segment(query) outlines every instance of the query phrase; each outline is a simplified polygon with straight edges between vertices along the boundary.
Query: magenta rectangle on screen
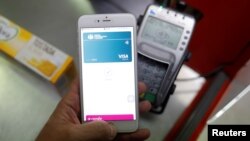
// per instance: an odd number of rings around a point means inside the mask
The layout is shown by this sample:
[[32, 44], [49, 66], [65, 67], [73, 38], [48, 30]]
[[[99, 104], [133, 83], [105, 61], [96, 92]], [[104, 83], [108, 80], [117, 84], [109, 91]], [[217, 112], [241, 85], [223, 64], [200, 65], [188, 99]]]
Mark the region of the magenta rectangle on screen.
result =
[[134, 118], [133, 114], [123, 114], [121, 115], [87, 115], [86, 118], [87, 121], [102, 120], [106, 121], [110, 121], [113, 120], [111, 121], [123, 120], [127, 121], [130, 120], [134, 120]]

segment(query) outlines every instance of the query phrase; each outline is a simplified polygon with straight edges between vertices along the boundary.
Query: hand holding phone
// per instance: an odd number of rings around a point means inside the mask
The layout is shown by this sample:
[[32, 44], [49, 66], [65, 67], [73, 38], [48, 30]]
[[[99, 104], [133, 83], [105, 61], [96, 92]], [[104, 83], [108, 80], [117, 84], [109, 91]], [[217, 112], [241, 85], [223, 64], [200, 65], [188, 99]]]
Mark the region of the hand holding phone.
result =
[[82, 122], [87, 122], [97, 120], [102, 120], [112, 122], [117, 128], [119, 132], [132, 132], [138, 129], [138, 100], [137, 77], [137, 53], [135, 45], [136, 37], [136, 19], [130, 14], [101, 14], [97, 15], [85, 15], [79, 18], [78, 24], [80, 60], [80, 74], [81, 106], [81, 114]]
[[[99, 122], [97, 121], [85, 123], [86, 124], [82, 125], [78, 116], [80, 113], [80, 104], [79, 102], [80, 98], [79, 85], [79, 81], [74, 81], [68, 94], [65, 95], [58, 104], [56, 108], [51, 116], [43, 128], [40, 132], [35, 141], [66, 141], [85, 140], [113, 140], [115, 137], [115, 140], [144, 140], [148, 138], [150, 134], [148, 129], [140, 129], [135, 132], [128, 134], [117, 134], [115, 126], [106, 122]], [[140, 103], [140, 112], [148, 112], [150, 108], [150, 104], [145, 101]], [[139, 93], [143, 93], [146, 89], [144, 85], [140, 82], [138, 86], [139, 89]]]

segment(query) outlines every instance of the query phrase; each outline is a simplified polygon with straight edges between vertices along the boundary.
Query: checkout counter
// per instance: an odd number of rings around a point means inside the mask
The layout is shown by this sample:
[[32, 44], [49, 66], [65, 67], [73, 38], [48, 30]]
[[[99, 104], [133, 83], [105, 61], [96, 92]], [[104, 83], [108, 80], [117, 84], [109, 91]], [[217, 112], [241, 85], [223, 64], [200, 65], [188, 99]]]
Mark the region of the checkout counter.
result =
[[[57, 104], [61, 100], [62, 95], [47, 83], [47, 80], [42, 79], [32, 72], [4, 54], [0, 52], [0, 138], [1, 141], [5, 141], [34, 140], [37, 135], [48, 119]], [[78, 56], [77, 33], [77, 21], [80, 16], [84, 14], [92, 14], [96, 12], [101, 12], [110, 6], [103, 3], [104, 8], [98, 10], [93, 7], [90, 1], [76, 0], [56, 0], [52, 1], [48, 0], [38, 1], [27, 0], [19, 1], [0, 1], [0, 14], [4, 16], [60, 49], [73, 57], [77, 68], [78, 68]], [[163, 140], [183, 112], [193, 100], [204, 82], [204, 78], [200, 78], [192, 81], [176, 81], [177, 88], [171, 97], [163, 114], [157, 115], [150, 113], [142, 114], [140, 118], [140, 127], [151, 129], [151, 136], [148, 141]], [[179, 73], [178, 78], [191, 78], [196, 77], [199, 75], [185, 64]], [[132, 8], [127, 10], [137, 16], [144, 12], [146, 6], [153, 1], [148, 0], [137, 5], [137, 8]], [[101, 7], [100, 6], [102, 2], [92, 1], [93, 5]], [[128, 0], [130, 1], [120, 2], [126, 5], [132, 4], [133, 0]], [[117, 8], [113, 10], [118, 12]]]

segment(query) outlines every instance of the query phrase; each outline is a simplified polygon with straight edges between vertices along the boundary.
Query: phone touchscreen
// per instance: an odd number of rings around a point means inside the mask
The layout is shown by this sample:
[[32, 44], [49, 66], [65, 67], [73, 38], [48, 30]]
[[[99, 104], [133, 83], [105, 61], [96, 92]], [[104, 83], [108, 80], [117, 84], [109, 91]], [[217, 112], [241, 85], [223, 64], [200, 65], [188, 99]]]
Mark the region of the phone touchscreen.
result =
[[136, 120], [136, 91], [135, 83], [136, 79], [135, 72], [135, 65], [133, 37], [133, 27], [106, 27], [104, 28], [81, 28], [81, 49], [82, 53], [81, 58], [82, 92], [83, 120], [86, 121], [100, 120], [111, 121], [127, 121]]

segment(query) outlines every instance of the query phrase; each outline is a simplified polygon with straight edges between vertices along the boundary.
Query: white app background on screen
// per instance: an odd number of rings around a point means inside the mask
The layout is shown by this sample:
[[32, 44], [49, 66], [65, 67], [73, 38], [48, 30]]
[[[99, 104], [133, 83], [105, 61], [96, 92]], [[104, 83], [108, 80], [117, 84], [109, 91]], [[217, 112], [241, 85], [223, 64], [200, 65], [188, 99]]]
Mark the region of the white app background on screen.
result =
[[[82, 65], [83, 85], [83, 92], [84, 120], [86, 120], [86, 115], [117, 115], [130, 114], [134, 115], [134, 119], [136, 118], [135, 115], [136, 110], [135, 109], [135, 88], [134, 81], [135, 83], [134, 68], [134, 57], [132, 57], [132, 62], [128, 62], [98, 63], [84, 63], [84, 60]], [[131, 44], [132, 55], [133, 53], [133, 44]], [[133, 28], [129, 28], [129, 31], [133, 32]], [[97, 30], [95, 32], [102, 32], [104, 31]], [[131, 41], [133, 40], [133, 36], [131, 34]], [[114, 30], [119, 30], [118, 28]], [[84, 31], [82, 29], [82, 34]], [[128, 29], [125, 30], [128, 31]]]

